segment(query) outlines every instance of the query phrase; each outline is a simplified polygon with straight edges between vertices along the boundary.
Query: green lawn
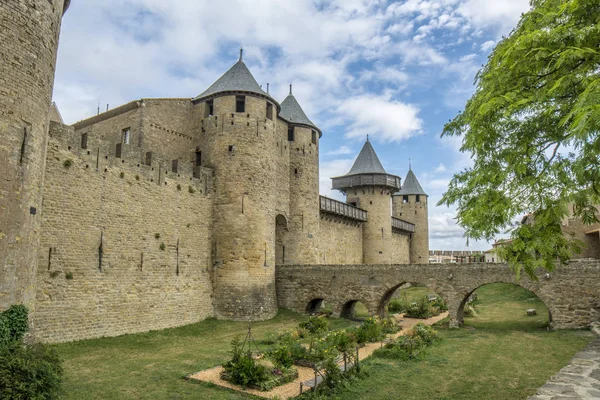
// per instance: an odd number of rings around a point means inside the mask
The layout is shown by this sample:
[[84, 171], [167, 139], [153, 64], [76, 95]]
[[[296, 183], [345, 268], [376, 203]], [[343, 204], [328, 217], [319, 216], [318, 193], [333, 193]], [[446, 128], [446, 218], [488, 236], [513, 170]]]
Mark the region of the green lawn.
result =
[[[531, 300], [513, 286], [505, 288], [488, 285], [478, 291], [480, 303], [477, 317], [467, 319], [466, 324], [475, 328], [456, 330], [439, 329], [444, 341], [430, 349], [426, 359], [418, 362], [394, 362], [372, 358], [367, 362], [369, 377], [355, 380], [350, 388], [330, 398], [349, 399], [524, 399], [531, 394], [566, 363], [575, 353], [591, 340], [591, 333], [583, 331], [549, 332], [539, 326], [545, 325], [540, 305]], [[245, 335], [247, 324], [212, 320], [208, 320], [193, 325], [148, 333], [62, 344], [56, 347], [64, 360], [65, 378], [63, 399], [241, 399], [250, 397], [230, 391], [202, 384], [194, 384], [183, 379], [184, 375], [220, 364], [227, 359], [231, 339], [237, 334]], [[257, 339], [265, 339], [269, 332], [281, 331], [296, 325], [304, 317], [284, 310], [273, 320], [254, 324], [253, 333]], [[519, 313], [528, 308], [537, 308], [539, 317], [526, 317]], [[340, 319], [332, 321], [332, 328], [341, 328], [355, 323]]]

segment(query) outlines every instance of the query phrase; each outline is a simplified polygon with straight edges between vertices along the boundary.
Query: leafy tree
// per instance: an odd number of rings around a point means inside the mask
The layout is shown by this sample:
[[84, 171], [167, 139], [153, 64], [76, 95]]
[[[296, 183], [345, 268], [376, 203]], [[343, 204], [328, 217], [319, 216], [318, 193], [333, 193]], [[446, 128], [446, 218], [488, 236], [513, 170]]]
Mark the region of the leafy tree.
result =
[[[466, 238], [491, 240], [504, 230], [511, 231], [512, 241], [499, 249], [499, 255], [508, 261], [518, 274], [524, 269], [533, 278], [537, 267], [553, 270], [557, 261], [563, 264], [581, 247], [581, 243], [561, 233], [561, 222], [572, 206], [575, 215], [587, 224], [598, 222], [596, 204], [600, 204], [600, 142], [598, 134], [600, 125], [600, 2], [596, 0], [530, 0], [531, 7], [508, 37], [499, 42], [476, 77], [476, 90], [463, 111], [445, 125], [442, 136], [462, 136], [462, 151], [472, 153], [473, 167], [456, 174], [439, 204], [457, 204], [457, 222], [465, 228]], [[526, 212], [534, 215], [528, 224], [518, 224], [515, 219]]]

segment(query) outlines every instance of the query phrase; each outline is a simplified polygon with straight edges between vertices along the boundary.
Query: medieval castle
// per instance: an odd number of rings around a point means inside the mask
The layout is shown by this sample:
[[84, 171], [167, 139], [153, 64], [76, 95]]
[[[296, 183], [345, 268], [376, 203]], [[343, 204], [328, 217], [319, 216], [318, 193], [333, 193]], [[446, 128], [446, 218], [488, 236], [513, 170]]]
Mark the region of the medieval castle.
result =
[[319, 150], [322, 131], [308, 118], [291, 92], [280, 104], [259, 86], [241, 58], [210, 87], [193, 99], [140, 99], [71, 125], [64, 125], [55, 106], [49, 111], [61, 18], [69, 4], [69, 0], [16, 0], [0, 4], [0, 164], [3, 175], [0, 185], [0, 310], [19, 302], [31, 307], [36, 337], [44, 341], [55, 342], [143, 331], [192, 323], [211, 316], [239, 320], [272, 318], [277, 312], [275, 265], [427, 263], [428, 259], [427, 195], [411, 170], [402, 185], [400, 177], [387, 173], [368, 140], [347, 175], [333, 178], [333, 187], [346, 194], [346, 203], [319, 195]]

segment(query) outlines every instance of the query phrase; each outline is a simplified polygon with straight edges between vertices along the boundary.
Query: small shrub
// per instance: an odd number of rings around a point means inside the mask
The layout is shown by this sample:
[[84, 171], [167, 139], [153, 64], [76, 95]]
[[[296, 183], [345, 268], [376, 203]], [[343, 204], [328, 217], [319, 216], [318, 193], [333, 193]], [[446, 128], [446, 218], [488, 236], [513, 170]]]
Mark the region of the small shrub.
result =
[[59, 395], [62, 371], [61, 362], [55, 349], [39, 344], [31, 346], [27, 346], [18, 341], [14, 341], [5, 346], [0, 346], [0, 400], [33, 399], [41, 399], [48, 400], [57, 399]]
[[435, 300], [431, 302], [430, 301], [431, 306], [438, 309], [440, 311], [438, 312], [443, 312], [448, 311], [448, 308], [445, 302], [441, 297], [437, 296], [436, 296]]
[[299, 326], [300, 328], [305, 329], [311, 334], [314, 335], [323, 333], [327, 331], [329, 326], [329, 322], [324, 318], [319, 317], [315, 316], [310, 316], [308, 320], [300, 323]]
[[74, 279], [73, 278], [73, 273], [71, 272], [66, 272], [65, 275], [65, 279], [70, 280]]
[[160, 233], [155, 233], [154, 237], [156, 238], [154, 239], [159, 239], [161, 237]]
[[430, 318], [433, 314], [433, 310], [432, 312], [431, 306], [426, 296], [422, 296], [417, 302], [410, 304], [405, 313], [405, 316], [409, 318], [414, 318], [425, 319]]
[[124, 172], [120, 172], [119, 176], [121, 177], [119, 178], [124, 178], [125, 177], [125, 173]]
[[391, 359], [401, 360], [405, 361], [417, 359], [424, 344], [420, 337], [400, 336], [397, 341], [386, 344], [383, 348], [375, 350], [374, 355], [377, 357]]
[[66, 168], [70, 168], [73, 164], [73, 161], [71, 159], [67, 159], [63, 162], [63, 166]]
[[368, 342], [375, 342], [384, 338], [382, 323], [381, 325], [379, 318], [375, 317], [370, 317], [365, 320], [356, 331], [357, 343], [362, 344]]
[[433, 344], [436, 341], [440, 339], [436, 330], [430, 326], [426, 325], [422, 323], [418, 323], [413, 327], [412, 331], [414, 337], [418, 337], [427, 345]]
[[464, 316], [467, 317], [476, 317], [477, 315], [477, 313], [474, 305], [472, 305], [468, 304], [464, 306]]
[[49, 274], [51, 278], [55, 278], [59, 276], [60, 275], [60, 271], [51, 271], [53, 272], [49, 272], [51, 273]]
[[191, 185], [189, 185], [188, 189], [189, 193], [193, 193], [192, 194], [196, 192], [196, 189]]
[[0, 345], [6, 344], [15, 341], [21, 341], [23, 337], [29, 328], [28, 321], [28, 309], [22, 305], [12, 305], [10, 308], [0, 314]]
[[181, 184], [177, 184], [177, 190], [180, 191], [181, 191], [182, 187], [181, 188]]
[[324, 367], [326, 375], [325, 378], [325, 382], [329, 388], [334, 388], [340, 385], [343, 381], [344, 377], [342, 372], [335, 361], [334, 357], [330, 357], [325, 360]]
[[163, 243], [165, 242], [161, 243], [159, 247], [161, 251], [164, 251], [166, 249], [166, 245]]
[[403, 313], [407, 311], [408, 305], [405, 299], [394, 299], [392, 300], [391, 300], [388, 306], [388, 312], [393, 313]]

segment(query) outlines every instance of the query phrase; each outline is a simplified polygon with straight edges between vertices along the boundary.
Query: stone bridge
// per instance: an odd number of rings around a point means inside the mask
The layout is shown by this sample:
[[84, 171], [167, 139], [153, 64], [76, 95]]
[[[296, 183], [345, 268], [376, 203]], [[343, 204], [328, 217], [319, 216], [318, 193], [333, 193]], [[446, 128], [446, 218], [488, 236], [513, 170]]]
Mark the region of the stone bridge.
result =
[[539, 297], [549, 309], [551, 327], [555, 329], [569, 329], [589, 327], [590, 323], [600, 320], [600, 261], [577, 261], [565, 266], [560, 266], [553, 272], [539, 271], [537, 282], [526, 276], [516, 279], [514, 272], [505, 264], [438, 264], [416, 265], [281, 265], [276, 268], [278, 306], [304, 313], [323, 300], [333, 308], [334, 316], [344, 316], [350, 314], [357, 301], [363, 302], [371, 315], [384, 315], [386, 306], [396, 289], [405, 283], [423, 284], [443, 298], [448, 306], [451, 326], [458, 327], [462, 322], [465, 303], [471, 294], [478, 288], [484, 285], [498, 282], [515, 284], [524, 287]]

